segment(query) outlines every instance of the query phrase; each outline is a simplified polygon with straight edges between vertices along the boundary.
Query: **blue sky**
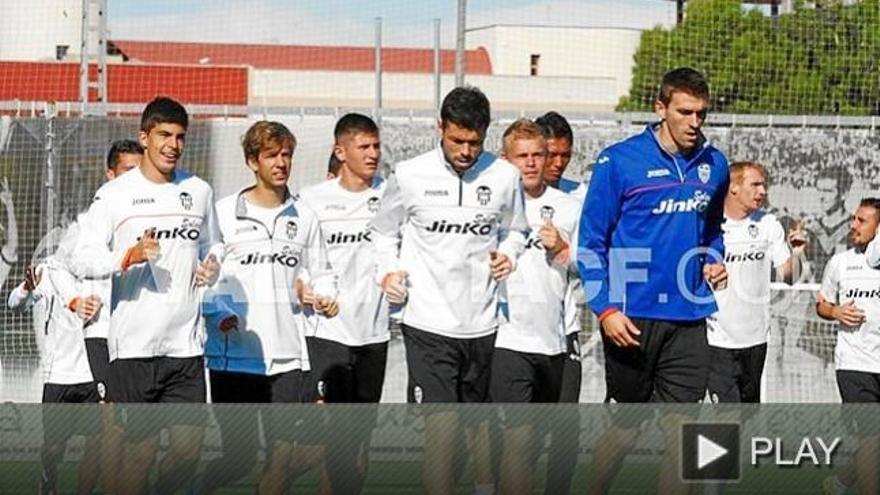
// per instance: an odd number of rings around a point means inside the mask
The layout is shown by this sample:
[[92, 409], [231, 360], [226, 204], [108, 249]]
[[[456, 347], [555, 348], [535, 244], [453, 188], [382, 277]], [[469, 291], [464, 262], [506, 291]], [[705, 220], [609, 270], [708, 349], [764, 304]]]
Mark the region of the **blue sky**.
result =
[[[429, 47], [433, 42], [432, 19], [440, 18], [443, 26], [442, 43], [446, 46], [453, 46], [456, 9], [456, 0], [184, 0], [109, 0], [108, 23], [112, 38], [192, 41], [361, 45], [373, 44], [374, 17], [383, 17], [383, 40], [389, 45]], [[645, 28], [660, 24], [668, 25], [674, 22], [675, 2], [658, 0], [468, 0], [468, 27], [499, 23], [516, 24], [603, 26]]]

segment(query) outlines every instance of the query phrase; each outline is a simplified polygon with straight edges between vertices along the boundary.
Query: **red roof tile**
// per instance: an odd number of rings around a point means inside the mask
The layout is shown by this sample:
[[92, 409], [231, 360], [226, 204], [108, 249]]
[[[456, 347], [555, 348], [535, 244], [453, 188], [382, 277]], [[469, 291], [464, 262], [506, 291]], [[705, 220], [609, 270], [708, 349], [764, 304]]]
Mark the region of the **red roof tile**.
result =
[[[173, 42], [111, 40], [110, 43], [127, 61], [157, 64], [247, 65], [260, 69], [346, 71], [374, 71], [374, 47], [273, 45]], [[382, 51], [383, 70], [389, 72], [416, 73], [433, 73], [433, 49], [385, 47]], [[467, 50], [465, 56], [465, 71], [469, 74], [492, 74], [492, 68], [488, 53], [483, 47], [473, 50]], [[441, 50], [441, 72], [454, 73], [454, 50]]]

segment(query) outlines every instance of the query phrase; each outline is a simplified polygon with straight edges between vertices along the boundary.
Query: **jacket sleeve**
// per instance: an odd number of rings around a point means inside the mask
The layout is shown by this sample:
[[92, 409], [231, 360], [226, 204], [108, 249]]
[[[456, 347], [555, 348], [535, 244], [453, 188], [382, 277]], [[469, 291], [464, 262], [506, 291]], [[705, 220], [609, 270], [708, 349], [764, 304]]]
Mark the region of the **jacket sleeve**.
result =
[[515, 269], [517, 259], [524, 251], [528, 236], [530, 231], [525, 214], [524, 197], [521, 181], [518, 178], [513, 192], [512, 207], [503, 215], [499, 231], [499, 239], [498, 252], [507, 256]]
[[721, 156], [720, 162], [723, 173], [722, 180], [710, 202], [707, 212], [706, 221], [704, 228], [704, 241], [703, 246], [708, 247], [713, 251], [719, 255], [722, 259], [717, 259], [712, 256], [707, 257], [707, 262], [713, 263], [718, 262], [723, 262], [724, 252], [723, 233], [722, 224], [724, 220], [723, 212], [724, 208], [724, 201], [728, 191], [729, 185], [729, 168], [726, 160]]
[[375, 247], [377, 268], [376, 273], [377, 283], [381, 283], [386, 274], [399, 271], [399, 254], [401, 239], [401, 229], [406, 218], [406, 211], [402, 194], [396, 174], [391, 174], [388, 179], [379, 210], [370, 222], [371, 240]]
[[122, 263], [130, 246], [118, 247], [112, 247], [113, 237], [113, 229], [111, 211], [108, 198], [96, 195], [89, 209], [82, 219], [80, 227], [80, 231], [74, 251], [71, 256], [71, 268], [76, 276], [80, 278], [88, 277], [95, 278], [105, 277], [113, 273], [122, 271]]
[[578, 227], [577, 256], [577, 267], [581, 278], [588, 303], [595, 314], [600, 315], [612, 308], [621, 309], [621, 301], [611, 301], [609, 293], [609, 254], [612, 234], [618, 219], [623, 197], [616, 165], [610, 153], [606, 150], [600, 154], [594, 166], [588, 191], [583, 206]]
[[218, 261], [222, 261], [225, 255], [225, 251], [222, 236], [220, 231], [214, 198], [213, 191], [209, 189], [208, 194], [207, 205], [204, 220], [201, 226], [201, 231], [199, 239], [199, 256], [200, 260], [206, 259], [210, 254], [214, 254]]
[[321, 231], [318, 218], [315, 214], [311, 214], [311, 220], [309, 224], [308, 246], [306, 250], [304, 268], [307, 273], [302, 278], [311, 284], [316, 296], [336, 298], [338, 292], [337, 277], [328, 261], [326, 244]]
[[34, 291], [30, 292], [24, 290], [24, 281], [10, 292], [7, 301], [7, 307], [17, 313], [23, 312], [31, 308], [38, 298]]

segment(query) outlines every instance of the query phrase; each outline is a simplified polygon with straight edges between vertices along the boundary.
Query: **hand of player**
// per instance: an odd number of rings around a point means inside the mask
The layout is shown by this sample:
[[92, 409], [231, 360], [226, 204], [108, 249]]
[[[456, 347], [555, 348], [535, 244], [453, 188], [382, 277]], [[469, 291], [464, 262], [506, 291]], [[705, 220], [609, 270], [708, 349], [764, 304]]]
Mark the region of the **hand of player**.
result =
[[639, 341], [635, 337], [640, 335], [640, 331], [632, 322], [628, 317], [621, 312], [616, 312], [606, 317], [601, 323], [602, 328], [606, 336], [616, 345], [623, 348], [634, 347], [640, 347]]
[[800, 224], [795, 224], [790, 230], [787, 236], [787, 239], [792, 248], [792, 254], [796, 255], [800, 255], [804, 253], [808, 246], [808, 241], [805, 234], [801, 228]]
[[386, 296], [386, 299], [393, 304], [405, 304], [408, 294], [407, 281], [408, 273], [404, 271], [399, 271], [387, 274], [382, 281], [381, 287]]
[[722, 289], [725, 287], [728, 276], [725, 266], [721, 263], [712, 263], [703, 265], [703, 275], [713, 289]]
[[844, 325], [850, 327], [859, 327], [865, 322], [865, 315], [863, 310], [855, 306], [854, 302], [850, 301], [849, 303], [835, 307], [832, 314], [835, 319]]
[[305, 283], [301, 279], [297, 279], [295, 283], [295, 288], [297, 296], [300, 302], [304, 306], [314, 306], [316, 301], [315, 295], [314, 291], [310, 285]]
[[102, 300], [96, 295], [92, 294], [84, 298], [79, 299], [75, 309], [77, 316], [85, 322], [91, 321], [99, 312], [102, 306]]
[[32, 292], [40, 284], [42, 277], [42, 272], [35, 269], [32, 265], [28, 265], [25, 270], [24, 283], [24, 290], [28, 292]]
[[220, 264], [215, 255], [211, 253], [205, 260], [201, 262], [197, 268], [195, 276], [195, 283], [196, 287], [211, 286], [216, 283], [220, 270]]
[[566, 244], [559, 232], [559, 230], [553, 225], [551, 220], [547, 219], [544, 224], [540, 227], [538, 234], [545, 249], [552, 257], [558, 254], [561, 250], [565, 248]]
[[225, 333], [239, 329], [238, 328], [239, 320], [237, 315], [231, 315], [222, 319], [219, 323], [218, 327], [221, 332]]
[[129, 251], [127, 258], [127, 265], [132, 265], [147, 262], [153, 262], [159, 259], [160, 255], [160, 246], [156, 237], [156, 232], [155, 228], [151, 228], [144, 231], [138, 242]]
[[512, 271], [512, 263], [507, 255], [494, 251], [490, 251], [490, 268], [492, 277], [497, 281], [501, 281], [508, 277]]
[[316, 297], [314, 305], [315, 310], [323, 314], [328, 318], [334, 317], [338, 314], [339, 310], [338, 303], [334, 298], [326, 297]]

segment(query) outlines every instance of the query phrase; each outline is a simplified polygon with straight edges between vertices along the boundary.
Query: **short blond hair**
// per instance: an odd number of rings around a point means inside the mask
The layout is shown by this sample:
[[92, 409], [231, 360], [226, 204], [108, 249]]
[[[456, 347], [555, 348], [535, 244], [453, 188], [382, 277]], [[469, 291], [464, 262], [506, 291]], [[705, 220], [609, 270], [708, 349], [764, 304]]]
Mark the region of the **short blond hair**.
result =
[[738, 161], [730, 164], [729, 168], [730, 176], [730, 183], [741, 184], [744, 179], [744, 174], [746, 169], [750, 169], [757, 170], [762, 176], [767, 183], [769, 179], [767, 170], [761, 163], [754, 161]]
[[525, 118], [520, 118], [512, 123], [505, 131], [502, 138], [503, 152], [509, 152], [514, 142], [520, 140], [539, 140], [546, 141], [544, 134], [539, 126], [534, 122]]

